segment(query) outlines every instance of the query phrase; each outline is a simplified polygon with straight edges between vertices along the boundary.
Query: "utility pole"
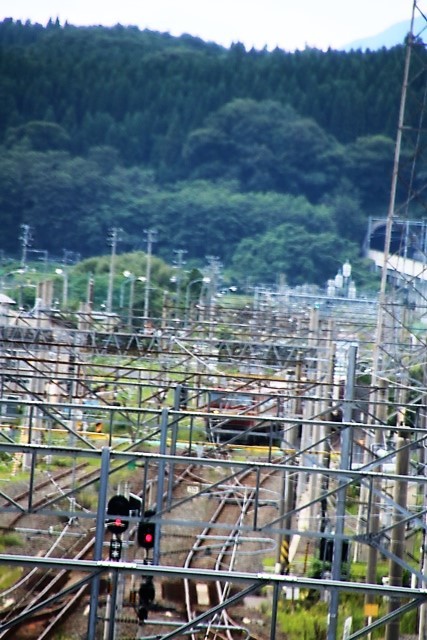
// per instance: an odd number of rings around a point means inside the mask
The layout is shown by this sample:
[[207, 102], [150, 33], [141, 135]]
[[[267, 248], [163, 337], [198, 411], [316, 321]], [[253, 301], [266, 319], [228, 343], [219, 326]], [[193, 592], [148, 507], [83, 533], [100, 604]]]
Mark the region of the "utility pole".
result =
[[119, 236], [122, 229], [116, 228], [112, 228], [110, 234], [108, 241], [111, 246], [111, 250], [110, 265], [109, 273], [108, 290], [107, 296], [106, 309], [107, 313], [112, 313], [113, 290], [114, 280], [115, 259], [116, 255], [117, 245], [120, 239]]
[[[386, 295], [388, 271], [394, 268], [389, 265], [391, 254], [391, 240], [396, 208], [396, 199], [402, 143], [405, 126], [405, 114], [409, 80], [411, 57], [414, 38], [413, 34], [414, 18], [417, 2], [414, 0], [410, 31], [407, 40], [402, 87], [397, 130], [389, 204], [385, 230], [385, 234], [381, 280], [379, 295], [375, 337], [372, 362], [371, 385], [371, 397], [369, 409], [369, 422], [374, 425], [379, 423], [385, 424], [387, 420], [384, 398], [384, 385], [380, 374], [387, 366], [383, 354], [383, 347], [385, 340], [386, 310]], [[370, 547], [368, 552], [367, 565], [367, 582], [372, 583], [376, 582], [377, 551], [374, 547]], [[379, 515], [380, 509], [379, 498], [376, 497], [372, 506], [371, 533], [376, 534], [379, 528]], [[374, 429], [374, 444], [379, 445], [383, 444], [383, 433], [381, 429]], [[381, 481], [374, 481], [375, 489], [380, 489]], [[365, 602], [368, 606], [372, 601], [372, 596], [367, 596]], [[362, 503], [366, 491], [362, 489], [361, 496]], [[367, 442], [367, 453], [370, 446], [373, 442]], [[408, 194], [408, 203], [412, 195]]]
[[31, 227], [27, 224], [21, 224], [21, 233], [20, 238], [22, 247], [21, 268], [26, 270], [27, 264], [27, 256], [28, 248], [30, 245], [32, 240], [31, 231]]
[[187, 251], [183, 249], [174, 250], [177, 256], [177, 261], [173, 263], [177, 271], [176, 280], [176, 303], [177, 315], [179, 312], [181, 293], [182, 270], [185, 263], [183, 258]]
[[215, 299], [220, 279], [220, 273], [222, 265], [219, 258], [215, 256], [207, 256], [206, 258], [208, 262], [208, 277], [210, 278], [208, 298], [206, 306], [207, 308], [207, 318], [209, 326], [209, 338], [212, 338], [213, 334], [215, 311]]
[[151, 277], [151, 267], [152, 245], [156, 241], [157, 231], [154, 229], [150, 229], [145, 232], [147, 239], [146, 267], [146, 274], [144, 304], [144, 321], [147, 322], [149, 315], [149, 304]]

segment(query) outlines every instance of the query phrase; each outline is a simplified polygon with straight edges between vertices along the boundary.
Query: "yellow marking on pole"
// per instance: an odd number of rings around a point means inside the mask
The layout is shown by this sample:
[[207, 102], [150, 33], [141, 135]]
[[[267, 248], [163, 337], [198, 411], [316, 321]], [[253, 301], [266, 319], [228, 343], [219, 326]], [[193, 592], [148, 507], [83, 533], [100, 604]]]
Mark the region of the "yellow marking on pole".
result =
[[288, 568], [289, 564], [289, 543], [287, 539], [283, 539], [281, 543], [279, 560], [282, 567], [282, 571]]
[[367, 617], [378, 617], [379, 611], [379, 605], [374, 603], [366, 603], [364, 606], [364, 615]]

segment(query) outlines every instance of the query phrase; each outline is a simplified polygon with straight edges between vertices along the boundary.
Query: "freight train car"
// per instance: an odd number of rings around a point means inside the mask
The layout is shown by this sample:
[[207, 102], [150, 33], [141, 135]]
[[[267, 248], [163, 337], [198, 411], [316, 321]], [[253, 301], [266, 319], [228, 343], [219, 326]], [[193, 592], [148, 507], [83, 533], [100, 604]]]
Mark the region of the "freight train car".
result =
[[207, 407], [209, 416], [206, 420], [207, 437], [212, 442], [250, 445], [279, 446], [281, 439], [281, 428], [279, 420], [272, 420], [273, 414], [269, 413], [271, 403], [269, 399], [249, 392], [231, 391], [223, 389], [216, 389], [208, 392], [208, 403]]

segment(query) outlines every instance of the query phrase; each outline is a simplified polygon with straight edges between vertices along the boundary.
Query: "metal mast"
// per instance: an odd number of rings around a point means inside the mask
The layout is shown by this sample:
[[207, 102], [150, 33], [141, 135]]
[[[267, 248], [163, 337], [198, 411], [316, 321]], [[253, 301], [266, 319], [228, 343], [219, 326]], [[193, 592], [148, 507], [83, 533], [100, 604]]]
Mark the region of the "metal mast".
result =
[[[412, 329], [410, 314], [416, 306], [409, 306], [409, 290], [421, 305], [425, 306], [427, 292], [424, 275], [427, 265], [425, 253], [416, 274], [409, 274], [409, 270], [396, 268], [397, 256], [401, 260], [407, 256], [408, 232], [406, 234], [405, 247], [399, 246], [396, 252], [396, 241], [392, 239], [396, 219], [408, 218], [410, 208], [416, 217], [420, 217], [420, 211], [427, 208], [425, 200], [426, 184], [422, 184], [420, 168], [425, 138], [424, 120], [426, 108], [427, 84], [427, 66], [423, 38], [427, 19], [421, 8], [421, 1], [414, 0], [409, 33], [407, 37], [402, 87], [388, 212], [385, 229], [383, 259], [371, 377], [371, 399], [369, 411], [369, 420], [372, 425], [385, 423], [390, 416], [384, 414], [384, 385], [388, 383], [388, 371], [392, 368], [400, 373], [394, 382], [396, 395], [404, 402], [410, 389], [417, 386], [416, 381], [411, 380], [411, 367], [418, 362], [426, 370], [425, 355], [419, 360], [419, 346], [425, 351], [425, 345], [418, 344], [419, 338], [411, 335]], [[391, 535], [395, 543], [395, 555], [398, 561], [404, 554], [404, 532], [397, 519], [394, 524]], [[376, 581], [377, 551], [373, 545], [368, 555], [367, 582], [371, 583]], [[387, 625], [386, 640], [399, 640], [399, 620], [395, 620]], [[397, 437], [394, 443], [398, 462], [408, 450]], [[375, 428], [372, 438], [377, 446], [382, 444], [384, 431]], [[375, 498], [374, 513], [379, 514], [379, 498]], [[422, 27], [417, 34], [414, 26], [420, 24], [419, 16], [423, 17]], [[398, 607], [400, 603], [392, 602], [390, 612]], [[406, 483], [402, 483], [401, 491], [407, 491]], [[369, 595], [366, 600], [367, 605], [372, 601]], [[396, 415], [396, 426], [400, 419]], [[395, 562], [390, 570], [397, 567]], [[391, 329], [395, 333], [390, 337]]]

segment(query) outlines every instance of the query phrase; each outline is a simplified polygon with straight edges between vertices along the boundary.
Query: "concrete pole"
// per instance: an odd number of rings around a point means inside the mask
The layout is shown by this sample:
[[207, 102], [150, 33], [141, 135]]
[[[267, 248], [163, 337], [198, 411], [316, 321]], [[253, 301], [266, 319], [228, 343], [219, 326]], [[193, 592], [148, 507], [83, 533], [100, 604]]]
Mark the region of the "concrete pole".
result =
[[[163, 509], [164, 499], [163, 495], [164, 491], [166, 468], [166, 461], [160, 458], [158, 465], [157, 493], [156, 496], [156, 513], [160, 515]], [[161, 414], [161, 432], [159, 453], [162, 455], [166, 455], [167, 451], [167, 441], [169, 417], [169, 412], [167, 408], [163, 408]], [[153, 552], [153, 564], [156, 565], [160, 564], [160, 549], [161, 527], [157, 525], [157, 533], [155, 537], [155, 542]]]
[[144, 307], [144, 320], [146, 324], [149, 317], [149, 304], [151, 281], [151, 268], [152, 246], [155, 241], [156, 237], [156, 232], [154, 229], [150, 229], [146, 232], [147, 234], [147, 244], [146, 265], [145, 284]]
[[[341, 446], [340, 469], [351, 469], [351, 464], [352, 428], [345, 425], [350, 423], [352, 419], [352, 415], [354, 391], [357, 347], [351, 346], [349, 350], [349, 355], [343, 409], [343, 422], [341, 434]], [[337, 492], [335, 536], [334, 541], [332, 565], [331, 571], [332, 575], [332, 580], [336, 581], [341, 580], [341, 570], [343, 551], [343, 543], [346, 500], [347, 488], [347, 480], [344, 478], [339, 481], [339, 487]], [[329, 622], [327, 636], [327, 640], [336, 640], [338, 624], [339, 591], [336, 588], [331, 590], [329, 612]]]
[[133, 309], [134, 305], [135, 287], [135, 283], [136, 277], [132, 274], [130, 277], [129, 301], [128, 306], [128, 328], [131, 332], [132, 331], [133, 323]]
[[22, 234], [19, 239], [21, 240], [22, 248], [21, 268], [26, 269], [27, 267], [27, 255], [28, 247], [31, 242], [31, 227], [26, 224], [22, 224], [20, 227], [22, 231]]
[[[427, 603], [423, 602], [419, 611], [419, 632], [418, 636], [419, 640], [427, 640]], [[421, 565], [421, 569], [423, 576], [427, 576], [427, 538], [425, 530], [424, 530], [423, 534], [421, 554], [422, 560]], [[423, 445], [422, 456], [420, 461], [423, 465], [423, 475], [426, 476], [426, 443], [424, 440]], [[427, 485], [423, 484], [422, 488], [423, 494], [423, 505], [424, 511], [427, 507]], [[421, 412], [420, 419], [420, 424], [417, 426], [426, 430], [426, 423], [427, 421], [424, 412]], [[427, 389], [427, 374], [426, 365], [423, 366], [423, 389]], [[427, 588], [427, 581], [423, 580], [419, 586], [422, 589]], [[421, 406], [425, 406], [427, 402], [426, 394], [424, 394], [422, 399]], [[424, 524], [427, 525], [427, 513], [423, 514]]]
[[[379, 479], [374, 479], [372, 483], [372, 500], [369, 506], [369, 520], [367, 517], [367, 503], [369, 495], [368, 488], [362, 485], [361, 492], [361, 507], [365, 512], [364, 514], [359, 511], [359, 521], [363, 522], [364, 519], [369, 521], [369, 533], [373, 535], [377, 534], [380, 530], [381, 490], [382, 481]], [[387, 406], [386, 402], [387, 388], [385, 383], [380, 381], [377, 397], [379, 401], [375, 411], [376, 415], [380, 424], [386, 424], [387, 418]], [[369, 545], [367, 555], [367, 564], [366, 583], [371, 584], [376, 584], [377, 580], [376, 574], [377, 570], [377, 562], [378, 552], [376, 548]], [[375, 429], [374, 443], [380, 445], [383, 441], [383, 431], [380, 429]], [[374, 594], [367, 594], [365, 598], [365, 605], [374, 604], [375, 600]], [[381, 466], [377, 466], [375, 470], [381, 473]], [[371, 453], [367, 452], [367, 456], [371, 457]], [[366, 459], [366, 463], [370, 461]]]
[[[335, 356], [336, 344], [332, 341], [333, 331], [333, 324], [329, 320], [328, 327], [328, 336], [327, 341], [328, 345], [327, 352], [327, 369], [326, 373], [327, 385], [324, 386], [325, 401], [322, 405], [322, 412], [327, 410], [328, 407], [337, 400], [334, 396], [334, 390]], [[323, 431], [321, 434], [324, 439], [322, 463], [326, 470], [330, 468], [332, 443], [331, 442], [331, 427], [325, 424], [321, 426]], [[328, 525], [327, 502], [327, 498], [321, 498], [320, 502], [319, 533], [324, 533], [327, 529]], [[328, 493], [330, 481], [329, 475], [325, 473], [321, 478], [321, 485], [320, 490], [322, 494]], [[326, 413], [328, 422], [331, 418], [330, 412]]]
[[276, 583], [273, 586], [273, 591], [272, 606], [271, 617], [270, 636], [270, 640], [276, 640], [277, 619], [278, 609], [278, 605], [280, 598], [280, 585]]
[[[297, 480], [298, 474], [296, 466], [294, 471], [283, 471], [283, 477], [281, 499], [279, 507], [281, 520], [281, 526], [287, 530], [292, 530], [292, 517], [291, 513], [295, 507], [296, 501]], [[291, 536], [290, 532], [283, 535], [279, 535], [279, 543], [277, 552], [276, 573], [287, 574], [289, 570], [290, 559], [289, 554]], [[289, 445], [291, 449], [296, 450], [298, 443], [298, 425], [292, 425], [289, 430], [288, 439]], [[294, 453], [290, 452], [291, 464], [295, 463]]]
[[[394, 500], [396, 504], [393, 516], [393, 521], [392, 536], [390, 544], [390, 550], [397, 558], [403, 558], [405, 549], [405, 528], [406, 524], [402, 510], [406, 510], [407, 504], [407, 491], [408, 485], [407, 480], [399, 479], [395, 481], [394, 494]], [[399, 434], [396, 439], [396, 474], [400, 476], [407, 476], [409, 465], [409, 453], [408, 440], [403, 434]], [[395, 586], [400, 587], [402, 584], [403, 567], [392, 558], [389, 564], [389, 586]], [[385, 640], [399, 640], [400, 636], [400, 617], [391, 621], [386, 627]], [[400, 600], [397, 598], [390, 598], [389, 605], [389, 614], [400, 607]]]
[[[304, 390], [302, 377], [303, 367], [302, 354], [299, 353], [295, 368], [295, 383], [293, 391], [294, 395], [293, 404], [293, 413], [298, 418], [302, 418], [304, 412], [302, 399], [303, 391]], [[296, 434], [291, 437], [295, 438], [296, 443], [300, 437], [300, 448], [302, 451], [305, 447], [305, 440], [307, 427], [304, 423], [299, 425], [295, 425], [291, 428], [295, 430]], [[296, 504], [300, 504], [302, 495], [305, 489], [305, 474], [298, 474], [296, 480], [295, 492], [296, 496]]]
[[119, 238], [119, 229], [113, 227], [111, 234], [111, 248], [110, 265], [109, 272], [108, 289], [107, 296], [106, 309], [107, 313], [112, 313], [113, 290], [114, 280], [115, 260], [118, 240]]
[[[312, 308], [310, 312], [309, 337], [308, 343], [311, 347], [316, 349], [317, 354], [316, 371], [316, 382], [320, 384], [313, 395], [317, 395], [322, 396], [323, 363], [322, 354], [320, 347], [320, 328], [319, 313], [317, 308]], [[310, 528], [313, 528], [311, 523], [314, 523], [319, 513], [319, 502], [316, 502], [316, 498], [320, 496], [321, 485], [319, 482], [319, 475], [310, 473], [309, 486], [309, 499], [311, 503], [309, 515]], [[311, 460], [313, 455], [315, 456], [315, 464], [319, 467], [319, 461], [318, 457], [320, 450], [318, 442], [320, 438], [320, 427], [318, 419], [313, 420], [311, 426], [311, 440], [314, 444], [311, 448]], [[312, 400], [308, 404], [309, 419], [313, 419], [321, 410], [321, 405], [319, 410], [319, 406], [316, 401]]]
[[[107, 508], [107, 498], [110, 458], [110, 451], [108, 447], [103, 447], [101, 455], [101, 467], [97, 514], [94, 553], [93, 560], [102, 560], [104, 537], [105, 520]], [[95, 640], [96, 634], [97, 611], [99, 596], [100, 577], [99, 574], [93, 577], [91, 585], [90, 605], [89, 612], [87, 640]]]

